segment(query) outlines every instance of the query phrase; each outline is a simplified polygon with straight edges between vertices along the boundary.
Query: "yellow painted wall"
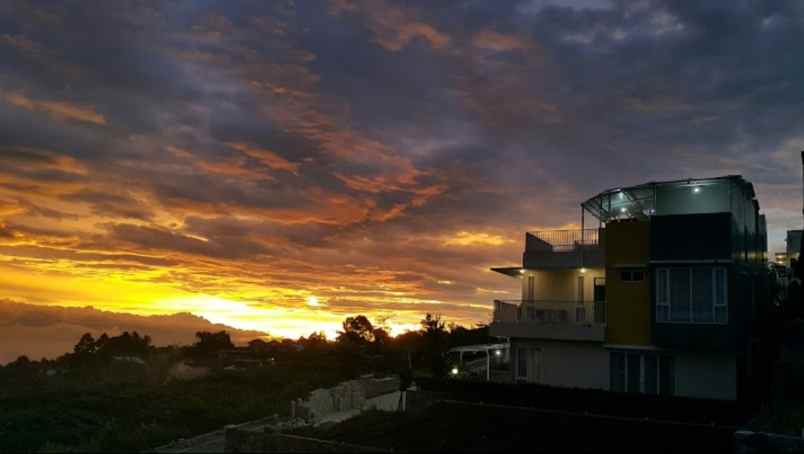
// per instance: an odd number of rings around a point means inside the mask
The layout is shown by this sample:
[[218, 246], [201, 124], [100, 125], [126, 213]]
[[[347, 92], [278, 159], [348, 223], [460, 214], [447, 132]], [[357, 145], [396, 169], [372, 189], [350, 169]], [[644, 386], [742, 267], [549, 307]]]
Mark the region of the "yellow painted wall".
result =
[[[576, 302], [578, 294], [578, 277], [582, 275], [578, 269], [560, 270], [529, 270], [521, 277], [522, 289], [522, 299], [549, 300]], [[603, 268], [588, 268], [584, 274], [584, 301], [593, 302], [593, 286], [595, 277], [604, 277], [605, 273]], [[529, 295], [528, 280], [529, 275], [534, 276], [534, 295]]]
[[[645, 221], [628, 220], [608, 223], [605, 229], [606, 273], [607, 327], [607, 343], [627, 345], [651, 345], [650, 275], [647, 266], [649, 258], [649, 223]], [[640, 282], [624, 282], [621, 278], [621, 270], [628, 267], [639, 267], [645, 272], [645, 279]]]

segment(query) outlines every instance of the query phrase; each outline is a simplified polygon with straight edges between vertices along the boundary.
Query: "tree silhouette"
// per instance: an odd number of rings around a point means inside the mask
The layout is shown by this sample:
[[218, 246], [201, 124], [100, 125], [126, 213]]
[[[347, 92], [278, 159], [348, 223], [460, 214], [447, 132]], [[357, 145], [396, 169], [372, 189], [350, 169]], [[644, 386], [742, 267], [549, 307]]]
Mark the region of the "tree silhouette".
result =
[[445, 328], [445, 324], [440, 314], [435, 314], [427, 313], [424, 318], [420, 322], [424, 336], [424, 350], [425, 355], [428, 359], [433, 374], [438, 378], [446, 374], [446, 363], [444, 357], [446, 348], [447, 332]]
[[96, 342], [93, 337], [90, 333], [85, 333], [80, 339], [74, 348], [74, 354], [83, 356], [88, 355], [95, 353], [97, 347]]
[[339, 344], [366, 344], [374, 341], [374, 327], [365, 315], [359, 315], [355, 317], [347, 317], [342, 324], [343, 331], [339, 331], [338, 334], [337, 340]]
[[229, 350], [234, 349], [234, 345], [231, 341], [230, 335], [225, 331], [220, 331], [215, 333], [203, 331], [195, 333], [198, 340], [193, 346], [197, 353], [206, 355], [213, 354], [223, 350]]

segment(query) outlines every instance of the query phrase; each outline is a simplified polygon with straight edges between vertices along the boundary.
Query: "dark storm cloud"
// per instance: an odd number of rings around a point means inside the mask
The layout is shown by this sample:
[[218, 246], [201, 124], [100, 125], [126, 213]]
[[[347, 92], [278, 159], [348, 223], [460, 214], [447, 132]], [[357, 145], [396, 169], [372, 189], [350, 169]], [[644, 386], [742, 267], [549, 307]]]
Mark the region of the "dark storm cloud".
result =
[[[795, 152], [804, 147], [804, 57], [798, 49], [804, 26], [804, 8], [797, 2], [692, 2], [669, 0], [525, 0], [477, 1], [314, 0], [302, 2], [226, 1], [71, 1], [60, 4], [20, 0], [0, 4], [0, 200], [19, 201], [0, 206], [2, 253], [16, 260], [73, 260], [77, 269], [179, 266], [145, 278], [196, 290], [248, 285], [252, 299], [282, 305], [271, 291], [314, 291], [333, 300], [332, 311], [443, 309], [458, 318], [475, 320], [495, 289], [517, 286], [482, 269], [517, 261], [525, 229], [579, 223], [579, 201], [609, 187], [660, 179], [741, 173], [757, 184], [760, 202], [769, 215], [772, 248], [779, 247], [783, 229], [799, 226], [799, 172]], [[98, 250], [132, 257], [104, 260]], [[285, 304], [299, 306], [298, 294]]]

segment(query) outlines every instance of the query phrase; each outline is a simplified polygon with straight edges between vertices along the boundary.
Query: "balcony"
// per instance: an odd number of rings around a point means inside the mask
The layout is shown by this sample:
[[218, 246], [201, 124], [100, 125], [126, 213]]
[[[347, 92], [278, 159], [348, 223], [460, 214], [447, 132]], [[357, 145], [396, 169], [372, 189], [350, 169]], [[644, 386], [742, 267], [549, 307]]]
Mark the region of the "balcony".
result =
[[589, 302], [579, 303], [575, 301], [495, 300], [493, 320], [490, 326], [491, 336], [501, 337], [601, 342], [605, 341], [605, 321], [606, 313], [605, 302]]
[[529, 232], [526, 235], [526, 245], [523, 257], [523, 264], [526, 269], [576, 268], [587, 267], [593, 268], [602, 267], [604, 262], [603, 252], [599, 242], [601, 229], [577, 229], [575, 230], [545, 230]]

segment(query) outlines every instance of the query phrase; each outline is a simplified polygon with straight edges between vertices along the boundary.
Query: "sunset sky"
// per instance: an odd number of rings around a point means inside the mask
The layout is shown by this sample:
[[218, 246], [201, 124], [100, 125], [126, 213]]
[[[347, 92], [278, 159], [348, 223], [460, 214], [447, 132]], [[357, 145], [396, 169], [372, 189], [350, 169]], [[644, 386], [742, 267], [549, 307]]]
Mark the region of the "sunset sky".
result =
[[294, 337], [321, 329], [332, 335], [347, 314], [387, 317], [395, 333], [414, 326], [426, 311], [442, 313], [447, 320], [468, 325], [489, 320], [493, 298], [519, 298], [516, 281], [488, 271], [489, 266], [514, 265], [520, 259], [525, 230], [578, 224], [580, 201], [607, 188], [652, 180], [741, 174], [754, 183], [769, 224], [771, 252], [782, 249], [785, 229], [801, 227], [801, 168], [797, 151], [804, 149], [804, 3], [798, 1], [746, 2], [563, 0], [267, 0], [0, 1], [0, 299], [44, 305], [85, 306], [139, 314], [191, 312], [218, 323]]

